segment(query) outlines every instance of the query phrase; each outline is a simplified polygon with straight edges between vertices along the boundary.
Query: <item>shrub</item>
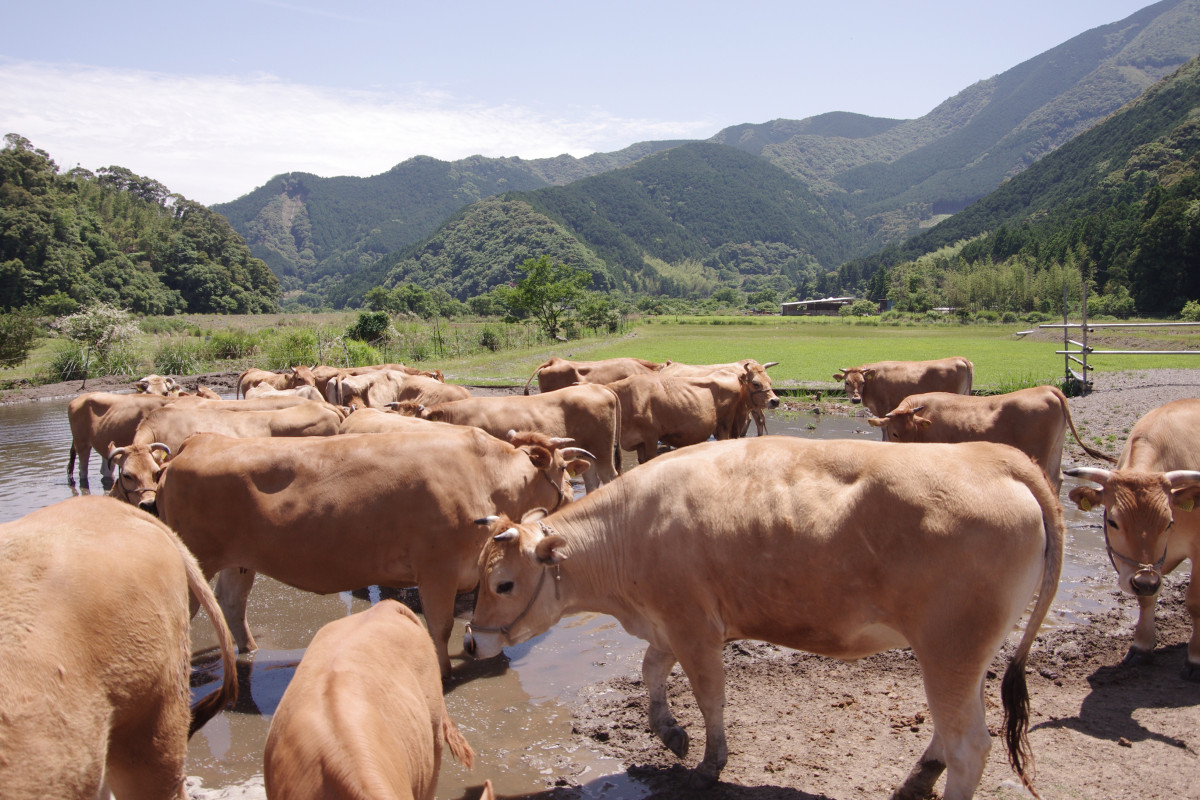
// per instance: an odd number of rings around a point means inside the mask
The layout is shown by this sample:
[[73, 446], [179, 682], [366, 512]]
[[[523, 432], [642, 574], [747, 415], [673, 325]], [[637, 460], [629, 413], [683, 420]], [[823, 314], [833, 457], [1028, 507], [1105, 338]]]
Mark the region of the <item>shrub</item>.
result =
[[25, 361], [29, 354], [39, 333], [37, 318], [31, 310], [26, 309], [0, 315], [0, 367], [12, 367]]
[[501, 344], [501, 340], [499, 335], [491, 326], [485, 326], [480, 333], [479, 341], [479, 345], [484, 348], [493, 352], [499, 351]]
[[154, 371], [159, 374], [190, 375], [205, 371], [204, 345], [200, 342], [188, 341], [167, 342], [158, 350], [153, 359]]
[[1181, 320], [1185, 321], [1196, 322], [1200, 321], [1200, 303], [1195, 300], [1189, 300], [1184, 305], [1180, 313]]
[[393, 332], [389, 316], [386, 311], [366, 311], [360, 313], [357, 320], [346, 331], [347, 338], [365, 342], [376, 342], [393, 338]]
[[1013, 311], [1005, 311], [1001, 317], [1001, 323], [1015, 323], [1019, 321], [1019, 316]]
[[207, 339], [205, 347], [208, 358], [214, 360], [236, 360], [249, 358], [253, 355], [259, 346], [259, 336], [240, 329], [230, 329], [212, 333]]
[[309, 329], [288, 328], [280, 331], [261, 345], [261, 367], [271, 370], [281, 370], [300, 364], [319, 364], [317, 341], [315, 332]]

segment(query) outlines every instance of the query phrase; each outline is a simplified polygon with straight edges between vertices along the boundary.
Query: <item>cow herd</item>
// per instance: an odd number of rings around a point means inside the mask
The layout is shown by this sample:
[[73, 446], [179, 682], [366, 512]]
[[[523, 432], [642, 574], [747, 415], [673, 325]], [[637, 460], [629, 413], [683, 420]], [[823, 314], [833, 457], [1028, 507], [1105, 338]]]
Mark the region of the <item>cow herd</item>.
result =
[[[837, 371], [849, 399], [868, 408], [885, 442], [767, 437], [764, 411], [780, 405], [764, 364], [752, 359], [706, 366], [624, 359], [577, 363], [554, 358], [538, 366], [521, 396], [479, 397], [431, 372], [393, 364], [354, 369], [298, 366], [283, 373], [249, 369], [239, 377], [236, 400], [182, 392], [172, 379], [147, 375], [132, 394], [85, 393], [67, 407], [72, 439], [68, 469], [86, 485], [90, 450], [103, 454], [102, 475], [111, 497], [77, 497], [0, 526], [0, 783], [12, 798], [184, 797], [186, 738], [236, 695], [234, 652], [256, 649], [246, 606], [258, 572], [305, 591], [328, 594], [372, 585], [417, 587], [425, 622], [392, 600], [326, 626], [315, 635], [272, 720], [263, 753], [268, 797], [432, 797], [444, 748], [469, 767], [474, 753], [446, 713], [441, 682], [452, 675], [450, 644], [456, 595], [477, 590], [476, 611], [463, 639], [465, 656], [491, 657], [581, 610], [607, 613], [648, 644], [643, 664], [651, 729], [680, 758], [690, 746], [667, 701], [666, 677], [680, 663], [704, 718], [706, 744], [690, 785], [712, 786], [726, 763], [722, 648], [729, 640], [751, 638], [844, 659], [909, 646], [922, 670], [935, 735], [896, 796], [926, 797], [944, 771], [946, 799], [973, 797], [991, 745], [984, 707], [984, 679], [997, 651], [1037, 597], [1002, 682], [1005, 747], [1014, 771], [1030, 790], [1026, 659], [1055, 594], [1063, 562], [1061, 459], [1067, 429], [1091, 456], [1113, 461], [1080, 441], [1062, 393], [1048, 385], [991, 397], [971, 395], [972, 362], [958, 357], [923, 362], [880, 362]], [[1194, 471], [1200, 400], [1183, 400], [1156, 409], [1137, 423], [1115, 468], [1066, 470], [1099, 486], [1073, 488], [1069, 498], [1085, 510], [1103, 505], [1105, 542], [1122, 588], [1137, 596], [1142, 610], [1128, 658], [1147, 659], [1155, 646], [1154, 606], [1164, 573], [1200, 556], [1199, 471]], [[188, 709], [188, 620], [201, 606], [212, 619], [225, 665], [222, 687]], [[1200, 681], [1200, 625], [1195, 626], [1183, 677]], [[1193, 579], [1186, 602], [1194, 622], [1200, 615], [1200, 588]], [[636, 452], [639, 466], [621, 475], [621, 450]], [[587, 491], [575, 501], [575, 478]]]

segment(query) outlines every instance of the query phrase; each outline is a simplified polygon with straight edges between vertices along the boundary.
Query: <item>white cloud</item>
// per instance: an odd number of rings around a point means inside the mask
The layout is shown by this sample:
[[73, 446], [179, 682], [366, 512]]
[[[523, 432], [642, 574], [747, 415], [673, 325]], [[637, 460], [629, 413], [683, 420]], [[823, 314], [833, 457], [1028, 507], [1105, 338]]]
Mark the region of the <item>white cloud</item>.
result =
[[162, 182], [173, 191], [207, 204], [231, 200], [257, 187], [276, 174], [297, 170], [325, 176], [378, 174], [417, 154], [452, 160], [470, 155], [538, 157], [616, 150], [638, 141], [669, 138], [705, 138], [716, 131], [705, 121], [663, 121], [615, 118], [598, 109], [572, 110], [556, 116], [513, 105], [488, 106], [406, 86], [404, 91], [349, 91], [286, 83], [268, 74], [249, 77], [196, 76], [184, 77], [154, 72], [0, 60], [0, 133], [18, 133], [49, 153], [64, 170], [78, 164], [91, 170], [117, 164]]

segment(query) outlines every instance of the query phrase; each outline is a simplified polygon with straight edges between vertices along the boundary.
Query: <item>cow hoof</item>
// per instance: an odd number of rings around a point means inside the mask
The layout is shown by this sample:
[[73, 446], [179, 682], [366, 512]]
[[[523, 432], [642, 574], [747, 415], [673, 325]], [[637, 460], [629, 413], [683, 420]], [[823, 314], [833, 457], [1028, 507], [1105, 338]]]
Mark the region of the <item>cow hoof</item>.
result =
[[685, 758], [689, 749], [689, 737], [685, 730], [679, 726], [672, 726], [668, 728], [660, 736], [665, 746], [680, 759]]
[[1181, 672], [1181, 678], [1188, 681], [1200, 683], [1200, 664], [1194, 664], [1189, 661], [1185, 661], [1185, 664]]
[[1120, 664], [1127, 666], [1147, 666], [1153, 664], [1153, 651], [1145, 650], [1131, 646]]
[[699, 767], [692, 771], [688, 781], [689, 789], [700, 791], [712, 789], [719, 782], [719, 776], [702, 771]]

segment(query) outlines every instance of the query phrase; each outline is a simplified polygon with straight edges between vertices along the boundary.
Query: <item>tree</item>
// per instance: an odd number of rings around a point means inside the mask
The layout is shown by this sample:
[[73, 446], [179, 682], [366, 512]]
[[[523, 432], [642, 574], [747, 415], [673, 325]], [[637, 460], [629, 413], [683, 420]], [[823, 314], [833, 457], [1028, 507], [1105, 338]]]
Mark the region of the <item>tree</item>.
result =
[[539, 324], [547, 335], [552, 338], [558, 336], [567, 317], [582, 298], [586, 289], [591, 283], [591, 273], [577, 268], [559, 263], [552, 263], [548, 256], [544, 255], [536, 259], [527, 259], [518, 271], [527, 275], [513, 287], [501, 288], [499, 297], [514, 319], [532, 318]]
[[26, 360], [38, 335], [38, 326], [36, 317], [31, 309], [23, 309], [10, 313], [0, 313], [0, 367], [12, 367]]
[[140, 330], [128, 312], [104, 303], [99, 303], [75, 314], [57, 320], [54, 325], [66, 336], [84, 348], [83, 371], [84, 378], [82, 388], [86, 387], [89, 366], [93, 358], [104, 363], [118, 346], [133, 339]]

